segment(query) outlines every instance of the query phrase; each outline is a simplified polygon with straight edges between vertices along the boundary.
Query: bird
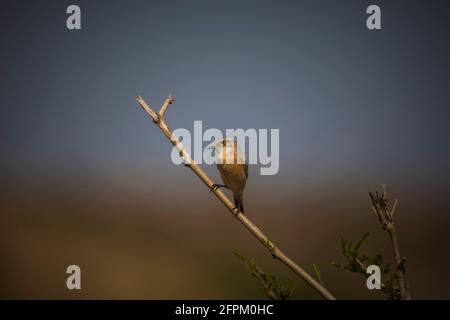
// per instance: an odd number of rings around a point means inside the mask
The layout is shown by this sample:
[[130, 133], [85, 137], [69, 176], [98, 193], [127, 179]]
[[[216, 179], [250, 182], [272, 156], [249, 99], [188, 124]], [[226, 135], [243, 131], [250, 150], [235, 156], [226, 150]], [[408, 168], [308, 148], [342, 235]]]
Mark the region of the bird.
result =
[[233, 193], [235, 209], [237, 213], [241, 212], [244, 213], [243, 194], [248, 177], [248, 164], [246, 163], [245, 156], [241, 151], [237, 142], [235, 139], [227, 138], [223, 138], [214, 143], [211, 148], [215, 148], [217, 168], [220, 173], [222, 180], [224, 184], [213, 184], [211, 190], [216, 190], [221, 187], [229, 189]]

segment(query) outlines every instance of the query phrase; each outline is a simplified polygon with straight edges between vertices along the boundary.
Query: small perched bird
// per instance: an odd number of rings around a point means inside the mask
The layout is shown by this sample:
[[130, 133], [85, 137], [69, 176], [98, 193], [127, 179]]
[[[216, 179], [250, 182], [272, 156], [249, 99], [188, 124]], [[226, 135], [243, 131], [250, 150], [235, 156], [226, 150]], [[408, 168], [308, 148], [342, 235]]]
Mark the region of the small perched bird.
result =
[[232, 191], [234, 198], [235, 209], [244, 213], [243, 198], [243, 194], [248, 176], [248, 166], [245, 160], [245, 156], [241, 151], [235, 139], [225, 138], [216, 142], [212, 147], [215, 149], [217, 162], [217, 166], [224, 184], [223, 185], [215, 184], [213, 186], [213, 190], [222, 187], [226, 188]]

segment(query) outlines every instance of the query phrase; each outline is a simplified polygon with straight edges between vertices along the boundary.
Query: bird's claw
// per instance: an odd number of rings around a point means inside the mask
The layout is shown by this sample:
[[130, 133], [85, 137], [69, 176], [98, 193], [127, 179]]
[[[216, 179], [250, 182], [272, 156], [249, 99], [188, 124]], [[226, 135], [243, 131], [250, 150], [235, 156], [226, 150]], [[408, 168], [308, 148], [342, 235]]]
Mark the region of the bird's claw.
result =
[[215, 191], [221, 188], [227, 188], [227, 189], [229, 188], [225, 185], [217, 184], [213, 184], [210, 189], [210, 193], [211, 192]]
[[240, 210], [238, 206], [237, 206], [233, 208], [232, 207], [233, 214], [236, 218], [237, 217], [241, 211]]

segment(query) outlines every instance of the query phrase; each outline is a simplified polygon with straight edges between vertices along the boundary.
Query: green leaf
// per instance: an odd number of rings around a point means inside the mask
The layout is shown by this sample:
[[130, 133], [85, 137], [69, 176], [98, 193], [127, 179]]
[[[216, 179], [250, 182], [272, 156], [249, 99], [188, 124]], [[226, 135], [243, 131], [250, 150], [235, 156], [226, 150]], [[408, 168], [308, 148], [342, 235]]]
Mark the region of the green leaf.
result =
[[355, 251], [357, 252], [363, 243], [368, 237], [371, 234], [369, 233], [365, 233], [362, 237], [358, 242], [355, 247]]
[[322, 280], [321, 273], [320, 269], [319, 268], [316, 264], [313, 264], [313, 270], [317, 279], [322, 285], [326, 285], [326, 283]]

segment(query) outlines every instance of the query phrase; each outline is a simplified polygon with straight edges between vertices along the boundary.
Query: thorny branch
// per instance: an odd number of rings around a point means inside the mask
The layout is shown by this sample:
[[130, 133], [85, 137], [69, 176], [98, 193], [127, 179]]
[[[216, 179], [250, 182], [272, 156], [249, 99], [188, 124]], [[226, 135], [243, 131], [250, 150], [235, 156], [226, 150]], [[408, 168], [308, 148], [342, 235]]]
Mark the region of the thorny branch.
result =
[[408, 286], [405, 266], [406, 262], [406, 258], [401, 256], [394, 222], [394, 215], [397, 203], [396, 199], [391, 209], [390, 200], [387, 196], [385, 185], [383, 185], [381, 194], [377, 191], [373, 192], [369, 192], [372, 204], [372, 208], [378, 218], [380, 223], [385, 231], [389, 233], [392, 244], [393, 252], [395, 261], [396, 271], [395, 275], [399, 285], [401, 298], [405, 300], [410, 300], [411, 297]]
[[261, 242], [268, 250], [274, 258], [282, 262], [304, 280], [310, 286], [326, 299], [335, 301], [335, 297], [324, 287], [293, 261], [277, 247], [273, 244], [265, 234], [244, 215], [240, 212], [236, 213], [233, 204], [220, 189], [213, 189], [213, 182], [200, 167], [191, 157], [182, 144], [173, 134], [164, 117], [164, 115], [167, 110], [168, 106], [174, 102], [173, 96], [168, 96], [158, 114], [142, 99], [139, 95], [136, 99], [139, 104], [149, 115], [162, 132], [176, 148], [184, 162], [185, 165], [191, 169], [214, 194], [227, 208], [239, 222]]

